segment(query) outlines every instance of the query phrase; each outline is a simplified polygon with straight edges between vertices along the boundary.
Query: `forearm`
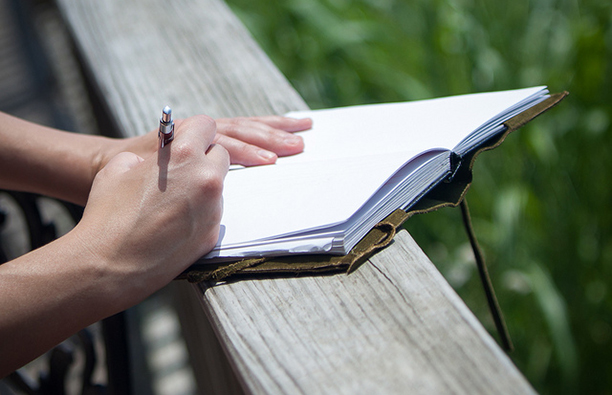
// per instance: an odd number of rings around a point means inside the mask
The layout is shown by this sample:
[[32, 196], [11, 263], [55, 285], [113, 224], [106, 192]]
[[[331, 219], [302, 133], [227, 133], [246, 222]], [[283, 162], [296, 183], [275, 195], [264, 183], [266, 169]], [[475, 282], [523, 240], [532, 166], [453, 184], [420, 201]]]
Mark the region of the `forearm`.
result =
[[97, 136], [80, 135], [61, 131], [31, 123], [0, 112], [0, 173], [0, 188], [38, 193], [85, 205], [95, 172], [99, 169], [102, 153], [108, 150], [108, 146], [114, 144], [113, 140]]
[[185, 121], [177, 129], [176, 137], [171, 144], [146, 158], [127, 152], [116, 155], [96, 174], [82, 219], [67, 235], [37, 250], [0, 266], [0, 378], [92, 323], [134, 305], [175, 278], [197, 259], [210, 251], [218, 240], [222, 210], [223, 181], [229, 166], [229, 155], [223, 147], [212, 143], [216, 126], [211, 118], [199, 116]]
[[[24, 121], [0, 112], [0, 188], [33, 192], [84, 205], [87, 200], [93, 179], [98, 171], [113, 157], [120, 152], [132, 152], [144, 158], [154, 155], [157, 151], [158, 144], [156, 130], [139, 137], [124, 139], [116, 139], [65, 132]], [[219, 131], [214, 141], [229, 150], [231, 162], [248, 166], [270, 164], [275, 162], [277, 157], [297, 154], [303, 150], [303, 140], [291, 133], [311, 128], [312, 124], [311, 119], [294, 119], [274, 116], [262, 117], [223, 119], [218, 120]], [[183, 120], [176, 120], [176, 127], [179, 128]]]
[[73, 234], [70, 233], [64, 237], [44, 247], [0, 266], [0, 340], [0, 378], [36, 357], [85, 327], [101, 319], [118, 312], [137, 302], [136, 295], [142, 293], [138, 286], [140, 280], [125, 273], [113, 272], [110, 268], [115, 267], [99, 260], [80, 244]]

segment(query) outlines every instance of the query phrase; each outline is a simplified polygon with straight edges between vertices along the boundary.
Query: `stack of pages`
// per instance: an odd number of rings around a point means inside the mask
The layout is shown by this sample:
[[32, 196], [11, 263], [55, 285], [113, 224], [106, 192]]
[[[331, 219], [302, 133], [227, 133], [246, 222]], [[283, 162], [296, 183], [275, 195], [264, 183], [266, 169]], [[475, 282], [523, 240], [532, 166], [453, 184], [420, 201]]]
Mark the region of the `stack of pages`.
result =
[[275, 165], [235, 169], [227, 174], [224, 191], [224, 211], [219, 242], [201, 263], [240, 259], [244, 257], [273, 256], [295, 254], [346, 254], [375, 225], [396, 209], [407, 209], [428, 191], [454, 172], [453, 158], [463, 157], [491, 137], [506, 131], [503, 122], [548, 98], [546, 86], [509, 91], [474, 94], [403, 103], [379, 104], [289, 113], [293, 117], [309, 117], [313, 119], [313, 129], [300, 133], [306, 144], [302, 154], [279, 159]]

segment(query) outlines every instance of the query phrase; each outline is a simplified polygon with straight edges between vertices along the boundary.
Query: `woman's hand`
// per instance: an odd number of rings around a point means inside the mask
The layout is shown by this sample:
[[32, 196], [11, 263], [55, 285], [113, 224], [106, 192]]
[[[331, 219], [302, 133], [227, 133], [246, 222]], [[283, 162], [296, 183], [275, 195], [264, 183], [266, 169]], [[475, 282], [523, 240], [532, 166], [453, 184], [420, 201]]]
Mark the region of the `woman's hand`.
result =
[[[229, 152], [231, 164], [237, 164], [247, 166], [265, 165], [275, 163], [277, 158], [297, 154], [303, 151], [304, 145], [301, 137], [292, 133], [312, 128], [312, 122], [309, 118], [297, 119], [279, 116], [262, 116], [260, 117], [249, 117], [221, 118], [216, 120], [217, 132], [214, 138], [214, 143], [221, 145]], [[94, 174], [107, 164], [110, 159], [120, 152], [131, 152], [145, 158], [155, 153], [159, 145], [156, 129], [145, 135], [126, 139], [109, 139], [101, 150]], [[178, 129], [183, 120], [176, 120], [174, 126]]]
[[[111, 159], [95, 176], [82, 220], [69, 233], [46, 245], [0, 266], [0, 378], [39, 355], [84, 327], [136, 304], [172, 280], [193, 262], [213, 248], [218, 239], [222, 207], [223, 182], [229, 166], [229, 155], [223, 147], [213, 143], [216, 127], [213, 120], [203, 115], [185, 120], [177, 125], [175, 141], [162, 149], [155, 148], [146, 158], [131, 152], [122, 152]], [[54, 133], [52, 137], [65, 138], [70, 137]]]
[[83, 242], [82, 249], [93, 252], [96, 261], [103, 262], [123, 274], [131, 273], [141, 280], [156, 278], [152, 283], [159, 287], [176, 276], [190, 264], [211, 250], [217, 242], [222, 211], [222, 197], [223, 181], [229, 166], [228, 152], [221, 146], [213, 143], [215, 135], [215, 124], [213, 120], [203, 115], [184, 120], [176, 125], [175, 139], [163, 148], [156, 147], [155, 155], [150, 155], [146, 158], [130, 152], [123, 152], [112, 158], [95, 177], [82, 220], [73, 231]]
[[214, 141], [227, 149], [230, 154], [231, 163], [247, 166], [263, 165], [275, 163], [278, 157], [294, 155], [303, 151], [304, 145], [302, 138], [292, 133], [312, 128], [312, 122], [309, 118], [299, 119], [277, 116], [263, 116], [261, 117], [245, 117], [217, 119], [217, 134]]

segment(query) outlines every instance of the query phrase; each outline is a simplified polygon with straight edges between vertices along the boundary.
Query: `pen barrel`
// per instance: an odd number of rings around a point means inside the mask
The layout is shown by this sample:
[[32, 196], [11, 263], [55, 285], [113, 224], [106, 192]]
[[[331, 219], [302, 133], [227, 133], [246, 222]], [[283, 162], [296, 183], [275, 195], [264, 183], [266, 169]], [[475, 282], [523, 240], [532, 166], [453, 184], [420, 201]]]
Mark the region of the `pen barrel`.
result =
[[173, 140], [174, 136], [174, 122], [170, 121], [171, 122], [163, 122], [160, 118], [160, 122], [158, 136], [161, 141], [162, 145], [162, 147], [166, 144]]
[[161, 122], [160, 123], [159, 128], [159, 132], [160, 136], [166, 137], [173, 136], [174, 132], [174, 122], [167, 123]]
[[173, 140], [174, 136], [174, 123], [172, 117], [172, 111], [169, 106], [165, 106], [162, 112], [161, 117], [159, 121], [159, 126], [158, 137], [160, 141], [162, 148], [167, 144]]

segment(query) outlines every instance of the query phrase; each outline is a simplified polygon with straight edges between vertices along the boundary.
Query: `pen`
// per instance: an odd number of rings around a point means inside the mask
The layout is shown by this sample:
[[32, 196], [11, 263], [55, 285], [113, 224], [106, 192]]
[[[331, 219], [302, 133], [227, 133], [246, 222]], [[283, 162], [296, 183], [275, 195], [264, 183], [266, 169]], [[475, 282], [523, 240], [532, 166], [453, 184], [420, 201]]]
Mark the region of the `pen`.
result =
[[162, 111], [161, 117], [159, 121], [159, 128], [158, 137], [160, 141], [161, 148], [168, 144], [173, 140], [174, 136], [174, 123], [172, 117], [172, 111], [169, 106], [165, 106]]

